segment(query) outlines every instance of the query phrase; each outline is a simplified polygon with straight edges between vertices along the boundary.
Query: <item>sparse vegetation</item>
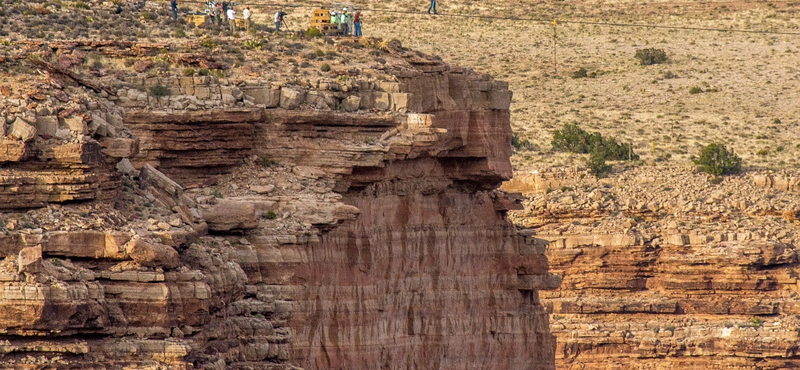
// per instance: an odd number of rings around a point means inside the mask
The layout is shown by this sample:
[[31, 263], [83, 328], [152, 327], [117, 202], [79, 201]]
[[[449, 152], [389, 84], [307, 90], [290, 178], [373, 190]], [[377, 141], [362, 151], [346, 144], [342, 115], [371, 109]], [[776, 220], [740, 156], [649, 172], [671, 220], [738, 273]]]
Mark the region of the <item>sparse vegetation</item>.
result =
[[636, 50], [634, 58], [640, 61], [640, 65], [649, 65], [660, 64], [665, 63], [668, 59], [667, 55], [665, 51], [661, 49], [651, 48], [646, 49], [640, 49]]
[[202, 47], [208, 49], [214, 49], [217, 45], [213, 40], [209, 38], [204, 38], [206, 39], [201, 40], [199, 44]]
[[318, 29], [314, 27], [310, 27], [312, 28], [308, 28], [305, 33], [307, 37], [321, 37], [323, 36], [322, 32]]
[[158, 85], [150, 86], [148, 90], [151, 96], [158, 98], [161, 97], [168, 96], [172, 93], [171, 92], [167, 87], [160, 84], [156, 84]]
[[576, 124], [567, 124], [560, 130], [555, 130], [553, 134], [552, 146], [555, 151], [566, 151], [574, 153], [588, 153], [589, 157], [585, 162], [591, 173], [599, 177], [603, 177], [611, 170], [611, 166], [606, 163], [606, 160], [638, 160], [639, 156], [634, 153], [630, 144], [619, 143], [613, 138], [604, 138], [599, 132], [591, 133], [587, 132], [582, 129]]
[[571, 77], [575, 79], [582, 78], [586, 78], [588, 75], [586, 68], [582, 67], [579, 68], [579, 69], [573, 72], [572, 71]]
[[741, 170], [742, 161], [740, 157], [735, 154], [732, 149], [729, 151], [723, 144], [713, 143], [701, 148], [697, 159], [692, 162], [703, 172], [718, 176], [722, 175], [739, 173]]

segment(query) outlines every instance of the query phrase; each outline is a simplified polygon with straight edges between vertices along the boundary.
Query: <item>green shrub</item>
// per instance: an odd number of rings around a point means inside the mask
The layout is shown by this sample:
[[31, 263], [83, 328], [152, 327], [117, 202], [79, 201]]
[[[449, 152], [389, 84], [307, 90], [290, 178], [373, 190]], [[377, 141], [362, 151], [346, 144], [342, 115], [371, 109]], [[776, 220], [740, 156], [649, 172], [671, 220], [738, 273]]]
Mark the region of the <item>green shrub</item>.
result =
[[171, 92], [167, 87], [160, 84], [158, 84], [153, 86], [149, 87], [149, 91], [151, 96], [156, 97], [170, 96]]
[[254, 40], [247, 40], [243, 42], [243, 47], [247, 49], [256, 50], [261, 50], [263, 46], [264, 45], [260, 42], [262, 41]]
[[320, 49], [316, 49], [315, 52], [315, 54], [319, 57], [321, 57], [325, 55], [324, 51]]
[[581, 78], [586, 78], [588, 75], [587, 71], [584, 67], [580, 67], [580, 68], [572, 73], [572, 78], [576, 79]]
[[184, 29], [183, 28], [179, 28], [174, 31], [174, 36], [177, 37], [182, 38], [186, 37], [186, 33]]
[[599, 132], [590, 133], [583, 130], [578, 125], [574, 124], [565, 124], [562, 130], [555, 130], [553, 134], [553, 139], [551, 143], [555, 151], [565, 151], [575, 153], [596, 153], [605, 160], [638, 160], [639, 156], [634, 153], [630, 144], [619, 143], [613, 138], [604, 138]]
[[85, 3], [82, 1], [78, 1], [73, 4], [73, 6], [74, 8], [79, 9], [89, 9], [89, 6]]
[[201, 68], [198, 72], [198, 75], [203, 76], [207, 76], [211, 73], [210, 72], [209, 70], [205, 68]]
[[275, 160], [265, 156], [261, 158], [261, 162], [262, 166], [267, 167], [273, 167], [277, 165], [279, 163]]
[[740, 172], [742, 162], [741, 158], [736, 155], [733, 150], [729, 151], [723, 144], [713, 143], [701, 148], [697, 159], [692, 162], [703, 172], [718, 176], [725, 174], [732, 174]]
[[661, 64], [667, 61], [668, 58], [665, 51], [661, 49], [650, 48], [646, 49], [638, 49], [635, 53], [634, 58], [638, 59], [641, 65], [646, 65]]
[[204, 48], [210, 49], [214, 49], [216, 47], [216, 43], [212, 40], [210, 38], [206, 38], [200, 41], [200, 46]]
[[326, 64], [328, 63], [323, 63], [320, 67], [321, 71], [325, 72], [329, 72], [331, 69], [330, 65]]
[[534, 145], [528, 140], [524, 138], [521, 138], [518, 133], [514, 132], [515, 133], [512, 133], [511, 143], [513, 147], [517, 150], [519, 150], [524, 149], [529, 150], [534, 148]]
[[689, 94], [696, 94], [701, 93], [704, 91], [699, 87], [695, 86], [691, 88], [690, 87]]
[[264, 216], [267, 219], [271, 220], [277, 218], [277, 213], [271, 210], [269, 212], [268, 210]]
[[311, 27], [305, 32], [306, 36], [311, 37], [321, 37], [323, 36], [322, 32], [318, 29], [314, 27]]
[[589, 156], [585, 163], [590, 172], [598, 178], [603, 177], [609, 173], [613, 166], [607, 164], [604, 157], [600, 154], [595, 152], [591, 152]]

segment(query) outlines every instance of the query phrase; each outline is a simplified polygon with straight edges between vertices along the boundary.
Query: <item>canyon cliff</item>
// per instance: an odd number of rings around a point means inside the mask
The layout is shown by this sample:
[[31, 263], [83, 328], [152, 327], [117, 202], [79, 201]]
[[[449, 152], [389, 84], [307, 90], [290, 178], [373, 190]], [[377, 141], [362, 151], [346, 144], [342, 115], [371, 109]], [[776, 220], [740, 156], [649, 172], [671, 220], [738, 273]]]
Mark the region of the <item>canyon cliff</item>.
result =
[[[554, 369], [555, 342], [538, 292], [558, 287], [561, 279], [550, 274], [543, 241], [519, 232], [506, 216], [509, 210], [521, 209], [518, 198], [496, 189], [511, 176], [510, 90], [504, 82], [389, 43], [381, 46], [388, 60], [371, 68], [373, 76], [342, 74], [304, 83], [128, 72], [91, 80], [62, 68], [88, 47], [110, 59], [129, 54], [147, 60], [164, 47], [110, 42], [31, 44], [30, 49], [53, 49], [55, 62], [13, 59], [5, 63], [37, 63], [43, 74], [21, 77], [5, 96], [3, 154], [0, 175], [0, 250], [5, 258], [0, 266], [1, 360], [12, 368], [263, 369]], [[338, 48], [339, 53], [375, 50], [368, 42]], [[213, 64], [214, 58], [182, 56], [185, 63]]]
[[559, 289], [542, 293], [542, 300], [552, 315], [551, 330], [557, 337], [556, 363], [558, 369], [676, 369], [792, 369], [799, 363], [797, 326], [798, 210], [796, 206], [797, 174], [760, 171], [725, 178], [718, 184], [710, 183], [706, 174], [692, 173], [684, 168], [641, 168], [630, 168], [607, 179], [597, 179], [579, 170], [557, 170], [526, 174], [504, 186], [531, 194], [525, 211], [513, 215], [514, 220], [531, 228], [545, 244], [552, 271], [564, 279]]

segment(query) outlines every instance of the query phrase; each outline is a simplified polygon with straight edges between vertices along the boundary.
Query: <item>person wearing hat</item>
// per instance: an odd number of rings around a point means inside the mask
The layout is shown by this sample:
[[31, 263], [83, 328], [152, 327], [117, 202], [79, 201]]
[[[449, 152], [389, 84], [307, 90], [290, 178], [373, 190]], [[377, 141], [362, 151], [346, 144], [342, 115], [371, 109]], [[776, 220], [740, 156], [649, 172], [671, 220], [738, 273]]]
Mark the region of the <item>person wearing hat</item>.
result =
[[274, 18], [275, 25], [276, 31], [280, 31], [280, 27], [283, 22], [283, 17], [288, 14], [284, 12], [282, 8], [275, 13]]
[[342, 29], [344, 33], [344, 35], [349, 35], [350, 31], [349, 27], [350, 21], [350, 15], [348, 12], [348, 8], [344, 7], [346, 8], [343, 8], [343, 12], [340, 17], [339, 21], [342, 26], [341, 30]]
[[244, 25], [245, 31], [249, 31], [250, 23], [251, 12], [249, 6], [247, 6], [243, 12], [242, 17], [244, 21]]

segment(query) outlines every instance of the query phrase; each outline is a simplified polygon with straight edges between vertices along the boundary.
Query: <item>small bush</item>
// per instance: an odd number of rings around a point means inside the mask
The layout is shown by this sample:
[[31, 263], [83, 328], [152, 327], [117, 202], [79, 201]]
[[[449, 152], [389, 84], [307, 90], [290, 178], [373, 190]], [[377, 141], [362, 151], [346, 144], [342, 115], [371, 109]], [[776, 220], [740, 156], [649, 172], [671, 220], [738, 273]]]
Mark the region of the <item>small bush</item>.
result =
[[575, 79], [582, 78], [586, 78], [588, 75], [586, 68], [582, 67], [579, 68], [579, 69], [573, 72], [571, 76]]
[[328, 63], [323, 63], [320, 67], [321, 71], [325, 72], [329, 72], [331, 69], [330, 65], [326, 64]]
[[183, 28], [179, 28], [174, 31], [174, 35], [175, 37], [184, 38], [186, 37], [186, 33], [184, 29]]
[[207, 76], [211, 73], [210, 72], [209, 70], [205, 68], [200, 68], [198, 72], [198, 75], [203, 76]]
[[265, 156], [261, 158], [261, 165], [268, 168], [276, 166], [279, 163], [275, 160]]
[[212, 40], [210, 38], [206, 38], [200, 41], [200, 46], [204, 48], [210, 49], [214, 49], [216, 47], [216, 43]]
[[85, 3], [82, 1], [78, 1], [73, 4], [73, 6], [74, 8], [79, 9], [89, 9], [89, 6]]
[[319, 57], [321, 57], [325, 55], [325, 52], [324, 51], [320, 49], [316, 49], [315, 52], [315, 54]]
[[689, 94], [696, 94], [701, 93], [704, 91], [699, 87], [695, 86], [691, 88], [690, 87]]
[[713, 143], [701, 148], [697, 159], [692, 162], [703, 172], [718, 176], [725, 174], [730, 174], [739, 173], [741, 170], [742, 159], [735, 154], [733, 150], [729, 151], [723, 144]]
[[165, 86], [159, 84], [157, 85], [151, 86], [149, 89], [150, 95], [154, 97], [158, 97], [169, 96], [172, 92]]
[[263, 46], [262, 42], [257, 40], [247, 40], [243, 42], [243, 47], [247, 49], [256, 50], [261, 50]]
[[512, 133], [511, 143], [513, 147], [517, 150], [525, 149], [528, 150], [532, 149], [536, 146], [533, 144], [528, 140], [524, 138], [521, 138], [518, 133], [514, 132], [515, 133]]
[[277, 218], [277, 213], [271, 210], [269, 212], [268, 210], [264, 216], [266, 219], [271, 220]]
[[576, 124], [565, 124], [562, 130], [555, 130], [553, 136], [552, 145], [554, 150], [559, 151], [566, 151], [574, 153], [596, 153], [601, 156], [604, 160], [638, 160], [639, 156], [633, 152], [631, 145], [623, 143], [617, 143], [615, 138], [604, 138], [599, 132], [591, 133], [587, 132], [582, 129]]
[[602, 156], [602, 154], [595, 152], [591, 152], [588, 158], [584, 163], [592, 174], [599, 178], [604, 177], [612, 170], [612, 166], [607, 164], [605, 160], [606, 158]]
[[646, 49], [640, 49], [636, 50], [634, 57], [639, 60], [641, 65], [646, 65], [661, 64], [667, 61], [668, 58], [665, 51], [661, 49], [650, 48]]
[[666, 79], [670, 79], [679, 78], [679, 76], [671, 71], [668, 71], [663, 73], [663, 78]]
[[314, 27], [311, 27], [305, 32], [306, 36], [311, 37], [321, 37], [323, 36], [322, 32], [318, 29]]
[[195, 70], [192, 68], [187, 68], [183, 71], [183, 75], [187, 77], [193, 76], [195, 74]]

